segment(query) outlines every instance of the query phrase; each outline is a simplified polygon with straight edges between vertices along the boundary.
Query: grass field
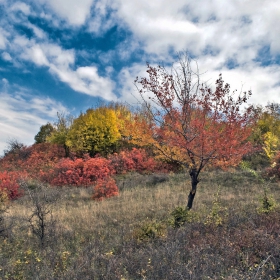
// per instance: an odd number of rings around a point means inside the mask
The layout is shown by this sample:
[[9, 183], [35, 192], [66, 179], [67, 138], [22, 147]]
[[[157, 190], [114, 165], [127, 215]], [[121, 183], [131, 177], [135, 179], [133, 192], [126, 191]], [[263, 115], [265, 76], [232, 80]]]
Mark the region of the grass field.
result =
[[[124, 280], [139, 279], [280, 279], [280, 209], [274, 205], [280, 203], [280, 183], [261, 183], [252, 173], [234, 170], [230, 172], [213, 171], [202, 174], [192, 210], [186, 213], [178, 208], [176, 213], [183, 215], [176, 220], [171, 214], [179, 206], [185, 207], [189, 188], [189, 177], [183, 174], [165, 175], [148, 175], [132, 174], [116, 178], [120, 191], [120, 196], [98, 202], [91, 200], [91, 188], [47, 188], [33, 182], [25, 184], [26, 192], [25, 196], [9, 204], [7, 210], [3, 215], [2, 227], [7, 229], [0, 234], [0, 279], [120, 279]], [[272, 202], [272, 211], [266, 211], [271, 206], [265, 204], [263, 187], [267, 187], [268, 202]]]

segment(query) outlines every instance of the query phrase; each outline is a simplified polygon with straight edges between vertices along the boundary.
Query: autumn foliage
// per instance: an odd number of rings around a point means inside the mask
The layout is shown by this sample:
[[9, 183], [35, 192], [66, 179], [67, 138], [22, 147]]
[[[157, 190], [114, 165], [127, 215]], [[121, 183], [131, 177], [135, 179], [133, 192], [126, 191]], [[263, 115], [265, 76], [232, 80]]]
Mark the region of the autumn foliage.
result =
[[274, 156], [272, 165], [265, 170], [265, 172], [266, 176], [270, 178], [274, 178], [278, 180], [280, 180], [280, 152], [279, 150], [275, 156]]
[[221, 167], [234, 166], [240, 162], [244, 154], [248, 153], [251, 147], [248, 139], [251, 133], [254, 121], [251, 107], [242, 108], [250, 96], [252, 92], [244, 92], [238, 95], [230, 90], [230, 85], [224, 82], [221, 74], [216, 81], [214, 89], [200, 82], [200, 76], [197, 71], [192, 70], [191, 60], [185, 55], [181, 55], [176, 65], [169, 71], [163, 66], [154, 67], [147, 64], [147, 77], [136, 78], [135, 83], [146, 107], [146, 118], [149, 122], [142, 122], [137, 124], [137, 129], [143, 131], [135, 136], [132, 130], [130, 136], [136, 143], [149, 143], [165, 158], [179, 163], [189, 169], [191, 180], [191, 189], [188, 201], [187, 208], [191, 209], [199, 180], [199, 174], [205, 166], [210, 164]]
[[0, 193], [5, 193], [10, 200], [15, 199], [19, 197], [23, 194], [21, 190], [20, 189], [19, 180], [20, 180], [26, 177], [26, 174], [21, 174], [18, 172], [10, 171], [12, 172], [3, 171], [5, 172], [0, 172]]
[[110, 165], [110, 161], [104, 158], [100, 157], [91, 158], [87, 156], [83, 158], [72, 159], [66, 158], [61, 160], [46, 174], [42, 174], [42, 178], [46, 181], [52, 185], [60, 186], [64, 186], [68, 185], [73, 186], [89, 186], [93, 184], [98, 180], [102, 180], [107, 178], [114, 174], [114, 170]]
[[61, 145], [46, 143], [39, 143], [41, 144], [36, 144], [28, 147], [24, 146], [20, 149], [12, 152], [7, 155], [3, 158], [1, 160], [0, 170], [13, 171], [23, 171], [27, 172], [30, 176], [34, 178], [38, 178], [39, 173], [43, 170], [47, 171], [51, 167], [52, 167], [61, 159], [65, 156], [65, 151]]
[[18, 198], [22, 193], [20, 190], [19, 181], [23, 179], [33, 179], [47, 183], [53, 186], [62, 186], [93, 187], [93, 199], [101, 200], [118, 194], [118, 189], [113, 178], [114, 174], [124, 174], [132, 171], [141, 173], [166, 172], [172, 170], [172, 166], [157, 161], [143, 149], [134, 148], [131, 150], [124, 150], [118, 153], [111, 154], [106, 158], [99, 156], [91, 157], [87, 154], [80, 158], [76, 157], [70, 158], [65, 156], [65, 149], [62, 145], [47, 143], [40, 143], [27, 147], [23, 145], [18, 149], [12, 151], [0, 160], [0, 190], [6, 193], [10, 199]]
[[99, 201], [103, 200], [104, 198], [108, 198], [113, 196], [117, 196], [119, 193], [118, 188], [113, 178], [107, 177], [109, 178], [102, 179], [98, 179], [95, 184], [92, 198]]

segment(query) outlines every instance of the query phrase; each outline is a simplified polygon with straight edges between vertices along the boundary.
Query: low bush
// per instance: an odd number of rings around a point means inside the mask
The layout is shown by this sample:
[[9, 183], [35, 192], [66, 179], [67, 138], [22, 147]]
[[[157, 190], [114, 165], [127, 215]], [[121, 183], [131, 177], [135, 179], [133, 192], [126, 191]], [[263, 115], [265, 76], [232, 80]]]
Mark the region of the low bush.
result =
[[41, 178], [52, 185], [61, 186], [67, 185], [74, 186], [89, 186], [95, 184], [98, 180], [102, 180], [107, 178], [114, 174], [114, 170], [110, 164], [110, 160], [101, 157], [91, 158], [87, 156], [83, 158], [78, 158], [73, 160], [69, 158], [66, 158], [59, 161], [50, 172], [41, 174]]
[[280, 180], [280, 152], [278, 152], [275, 156], [272, 161], [273, 162], [271, 166], [270, 167], [266, 169], [265, 175], [270, 178], [275, 178], [276, 180]]
[[24, 173], [15, 172], [11, 172], [3, 171], [5, 172], [0, 172], [0, 193], [5, 193], [8, 197], [10, 200], [15, 199], [21, 196], [23, 193], [20, 188], [19, 181], [21, 179], [25, 177], [27, 175]]
[[110, 178], [106, 178], [106, 179], [98, 179], [94, 187], [92, 199], [100, 201], [104, 199], [104, 198], [108, 198], [113, 196], [117, 196], [119, 193], [118, 188], [116, 184], [114, 179]]

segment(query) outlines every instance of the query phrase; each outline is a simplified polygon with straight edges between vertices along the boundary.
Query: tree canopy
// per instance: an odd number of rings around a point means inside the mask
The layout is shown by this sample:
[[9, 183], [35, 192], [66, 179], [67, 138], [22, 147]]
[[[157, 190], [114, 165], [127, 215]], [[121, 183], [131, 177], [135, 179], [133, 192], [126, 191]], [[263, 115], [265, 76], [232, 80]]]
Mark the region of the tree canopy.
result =
[[147, 110], [148, 117], [152, 118], [153, 122], [137, 124], [138, 130], [142, 130], [134, 140], [139, 142], [148, 141], [166, 158], [179, 163], [187, 168], [191, 177], [192, 185], [188, 200], [187, 209], [191, 209], [199, 180], [198, 176], [203, 168], [210, 163], [214, 165], [224, 167], [235, 165], [239, 163], [243, 155], [249, 151], [251, 144], [247, 141], [251, 132], [253, 121], [252, 107], [242, 108], [252, 92], [244, 92], [236, 96], [236, 92], [231, 92], [229, 84], [225, 83], [220, 75], [216, 81], [214, 90], [201, 82], [198, 70], [192, 71], [191, 62], [188, 56], [182, 54], [170, 72], [163, 66], [154, 67], [148, 64], [147, 69], [148, 77], [136, 78], [135, 83]]
[[117, 117], [115, 111], [112, 109], [104, 107], [102, 107], [95, 109], [88, 109], [85, 113], [81, 113], [79, 117], [75, 119], [72, 124], [68, 133], [66, 141], [66, 145], [76, 152], [88, 153], [92, 156], [98, 153], [103, 154], [107, 154], [113, 151], [116, 147], [117, 142], [121, 136], [118, 128], [117, 121]]

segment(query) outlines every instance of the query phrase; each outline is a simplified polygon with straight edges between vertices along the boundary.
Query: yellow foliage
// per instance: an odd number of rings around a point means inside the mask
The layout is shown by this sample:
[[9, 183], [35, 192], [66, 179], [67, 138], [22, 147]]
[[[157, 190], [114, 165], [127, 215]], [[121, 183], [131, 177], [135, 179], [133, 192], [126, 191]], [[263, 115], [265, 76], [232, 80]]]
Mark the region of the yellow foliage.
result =
[[109, 108], [103, 107], [95, 109], [88, 109], [86, 113], [82, 114], [74, 120], [72, 125], [68, 133], [66, 143], [72, 150], [79, 152], [84, 152], [89, 153], [93, 155], [97, 153], [107, 153], [111, 152], [114, 146], [121, 136], [117, 125], [118, 121], [115, 111]]
[[266, 132], [264, 136], [264, 144], [263, 148], [266, 154], [269, 159], [272, 159], [276, 152], [277, 152], [279, 144], [279, 138], [271, 132]]

